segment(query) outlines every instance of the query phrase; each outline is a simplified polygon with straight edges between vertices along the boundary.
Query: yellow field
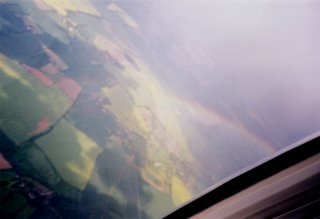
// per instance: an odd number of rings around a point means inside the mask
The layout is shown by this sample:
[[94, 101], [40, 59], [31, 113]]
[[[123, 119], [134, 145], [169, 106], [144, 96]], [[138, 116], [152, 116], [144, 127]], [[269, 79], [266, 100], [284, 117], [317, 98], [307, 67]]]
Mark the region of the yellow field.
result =
[[[17, 80], [22, 84], [30, 88], [32, 87], [31, 83], [22, 76], [19, 72], [12, 68], [12, 67], [9, 63], [8, 65], [8, 60], [5, 56], [0, 53], [0, 71], [7, 75], [9, 77]], [[21, 71], [23, 71], [24, 73], [24, 71], [21, 67]], [[18, 66], [18, 63], [15, 64]], [[0, 80], [0, 84], [1, 86], [1, 82]]]
[[97, 157], [102, 151], [102, 150], [95, 142], [82, 132], [65, 120], [61, 120], [57, 126], [48, 134], [36, 141], [40, 147], [46, 154], [63, 179], [70, 184], [81, 190], [84, 189], [90, 177], [92, 172], [95, 165], [95, 161]]
[[127, 64], [127, 60], [126, 59], [122, 48], [121, 48], [115, 43], [101, 35], [97, 35], [94, 40], [94, 46], [98, 49], [102, 51], [108, 52], [109, 55], [120, 64], [124, 66]]
[[45, 4], [52, 8], [59, 14], [65, 16], [67, 16], [68, 11], [82, 12], [85, 13], [92, 15], [99, 16], [101, 16], [99, 12], [86, 0], [67, 0], [69, 1], [61, 0], [43, 0]]
[[[104, 93], [109, 99], [111, 104], [106, 106], [120, 121], [130, 129], [142, 136], [147, 140], [147, 146], [146, 150], [147, 158], [150, 162], [141, 169], [141, 173], [149, 173], [154, 175], [161, 182], [159, 186], [150, 179], [146, 175], [144, 179], [148, 184], [159, 191], [166, 192], [166, 183], [171, 181], [171, 197], [175, 205], [179, 205], [189, 200], [192, 196], [190, 191], [186, 184], [177, 176], [170, 177], [165, 173], [164, 168], [172, 168], [172, 172], [178, 167], [167, 165], [171, 163], [167, 153], [173, 153], [180, 157], [181, 155], [184, 160], [192, 161], [192, 157], [188, 148], [188, 144], [185, 138], [172, 102], [173, 101], [169, 95], [166, 95], [166, 91], [160, 86], [155, 78], [146, 70], [142, 73], [138, 72], [128, 65], [122, 73], [124, 77], [134, 80], [139, 85], [133, 89], [128, 89], [124, 90], [125, 85], [121, 86], [121, 84], [115, 86], [111, 88], [103, 88]], [[163, 165], [158, 168], [154, 166], [156, 164]]]
[[191, 193], [188, 189], [186, 185], [183, 183], [181, 179], [175, 176], [172, 177], [172, 181], [171, 196], [173, 201], [175, 205], [179, 205], [191, 199], [192, 198], [192, 194]]

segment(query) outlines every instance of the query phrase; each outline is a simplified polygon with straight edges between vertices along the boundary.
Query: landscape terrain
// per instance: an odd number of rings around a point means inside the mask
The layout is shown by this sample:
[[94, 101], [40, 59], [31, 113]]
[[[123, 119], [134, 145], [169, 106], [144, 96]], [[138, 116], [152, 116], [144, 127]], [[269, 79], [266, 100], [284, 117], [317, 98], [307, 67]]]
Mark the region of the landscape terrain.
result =
[[[234, 101], [243, 97], [219, 90], [224, 84], [214, 84], [206, 79], [206, 74], [216, 68], [207, 48], [192, 45], [200, 45], [190, 29], [182, 25], [164, 29], [147, 20], [163, 9], [152, 10], [156, 5], [146, 1], [134, 4], [129, 1], [75, 0], [66, 1], [56, 0], [0, 0], [0, 218], [158, 218], [195, 197], [206, 189], [238, 171], [268, 156], [304, 135], [313, 131], [313, 127], [300, 132], [292, 132], [291, 136], [283, 134], [272, 134], [282, 127], [270, 120], [266, 111], [256, 102], [246, 108]], [[225, 93], [225, 99], [207, 96], [211, 93]], [[311, 114], [306, 112], [300, 116], [311, 121]], [[300, 125], [299, 120], [293, 120], [286, 124]], [[165, 16], [159, 23], [170, 25]], [[299, 112], [302, 106], [292, 105]], [[166, 43], [165, 39], [172, 39], [172, 43]], [[177, 33], [183, 33], [181, 39]]]

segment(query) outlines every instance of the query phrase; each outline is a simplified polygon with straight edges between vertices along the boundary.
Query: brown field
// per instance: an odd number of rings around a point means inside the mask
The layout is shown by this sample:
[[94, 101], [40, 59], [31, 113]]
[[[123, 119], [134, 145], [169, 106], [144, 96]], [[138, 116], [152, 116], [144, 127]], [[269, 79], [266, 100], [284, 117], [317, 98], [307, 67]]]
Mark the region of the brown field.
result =
[[49, 63], [41, 67], [41, 71], [43, 71], [45, 73], [52, 75], [58, 74], [60, 71], [56, 66], [51, 63]]
[[61, 80], [57, 85], [72, 101], [76, 100], [76, 99], [80, 93], [82, 88], [73, 80], [69, 78], [65, 78]]
[[37, 79], [44, 85], [48, 87], [52, 86], [53, 84], [53, 82], [48, 78], [39, 70], [30, 66], [29, 66], [25, 64], [22, 65], [22, 66]]
[[11, 169], [12, 167], [10, 163], [5, 159], [1, 153], [0, 154], [0, 170], [2, 170]]

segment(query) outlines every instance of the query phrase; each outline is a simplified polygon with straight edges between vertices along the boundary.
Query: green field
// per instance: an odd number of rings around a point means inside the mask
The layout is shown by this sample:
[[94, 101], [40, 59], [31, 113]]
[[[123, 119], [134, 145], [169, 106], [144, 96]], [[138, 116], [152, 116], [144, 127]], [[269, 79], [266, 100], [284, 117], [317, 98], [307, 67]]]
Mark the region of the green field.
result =
[[39, 180], [47, 185], [53, 186], [58, 184], [61, 180], [59, 176], [53, 167], [48, 160], [45, 154], [40, 150], [36, 144], [27, 142], [29, 143], [24, 144], [23, 147], [19, 148], [13, 157], [13, 161], [16, 167], [19, 171], [21, 173], [25, 176], [35, 179]]
[[141, 209], [145, 209], [145, 213], [151, 218], [160, 218], [169, 211], [174, 209], [176, 207], [175, 206], [170, 196], [170, 195], [163, 193], [156, 189], [145, 183], [143, 183], [142, 188], [143, 193], [142, 194], [141, 198], [142, 200], [141, 205]]
[[56, 86], [46, 87], [25, 70], [15, 61], [11, 60], [0, 54], [0, 128], [17, 144], [27, 140], [32, 136], [32, 132], [37, 129], [39, 121], [44, 118], [48, 118], [51, 124], [55, 123], [70, 107], [72, 103], [63, 92], [59, 90]]
[[95, 142], [82, 132], [78, 129], [65, 120], [63, 118], [51, 132], [44, 136], [40, 138], [36, 141], [39, 146], [44, 152], [48, 157], [53, 165], [64, 180], [71, 185], [81, 190], [84, 189], [91, 175], [91, 173], [95, 165], [95, 161], [97, 157], [102, 151], [102, 150]]

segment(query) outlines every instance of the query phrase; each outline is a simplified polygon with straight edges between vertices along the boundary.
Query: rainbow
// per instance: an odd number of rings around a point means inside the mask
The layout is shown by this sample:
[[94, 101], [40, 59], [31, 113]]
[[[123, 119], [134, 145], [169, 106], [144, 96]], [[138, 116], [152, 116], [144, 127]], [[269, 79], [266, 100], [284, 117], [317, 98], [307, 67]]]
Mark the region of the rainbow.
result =
[[230, 128], [235, 130], [254, 142], [262, 148], [263, 148], [266, 153], [271, 154], [275, 153], [277, 150], [274, 145], [269, 142], [265, 140], [249, 129], [239, 121], [232, 120], [232, 119], [218, 113], [213, 110], [209, 109], [198, 102], [192, 100], [188, 100], [180, 97], [172, 97], [175, 98], [175, 102], [179, 104], [182, 108], [188, 111], [191, 116], [202, 123], [211, 125], [220, 123], [225, 125]]

